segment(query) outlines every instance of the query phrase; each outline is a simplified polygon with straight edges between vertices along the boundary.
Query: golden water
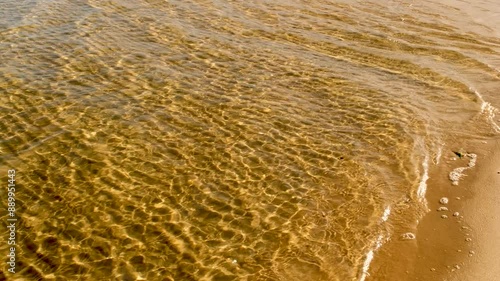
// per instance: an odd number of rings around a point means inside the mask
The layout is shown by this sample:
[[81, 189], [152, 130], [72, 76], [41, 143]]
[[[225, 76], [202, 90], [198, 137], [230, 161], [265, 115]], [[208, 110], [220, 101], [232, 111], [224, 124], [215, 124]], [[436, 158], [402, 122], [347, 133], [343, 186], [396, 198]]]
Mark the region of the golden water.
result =
[[[494, 106], [499, 104], [500, 44], [498, 8], [494, 0], [472, 4], [450, 1], [223, 1], [38, 0], [26, 1], [0, 0], [0, 169], [2, 181], [7, 184], [7, 169], [16, 169], [16, 200], [20, 220], [17, 229], [17, 274], [8, 273], [4, 261], [0, 278], [16, 280], [358, 280], [364, 278], [366, 259], [375, 242], [396, 239], [426, 211], [420, 188], [426, 165], [439, 162], [440, 148], [448, 137], [489, 136], [498, 128]], [[0, 248], [6, 262], [8, 250], [6, 230]], [[0, 207], [5, 211], [8, 197], [3, 187]], [[383, 215], [389, 206], [392, 210], [386, 221]], [[2, 210], [2, 222], [8, 217]]]

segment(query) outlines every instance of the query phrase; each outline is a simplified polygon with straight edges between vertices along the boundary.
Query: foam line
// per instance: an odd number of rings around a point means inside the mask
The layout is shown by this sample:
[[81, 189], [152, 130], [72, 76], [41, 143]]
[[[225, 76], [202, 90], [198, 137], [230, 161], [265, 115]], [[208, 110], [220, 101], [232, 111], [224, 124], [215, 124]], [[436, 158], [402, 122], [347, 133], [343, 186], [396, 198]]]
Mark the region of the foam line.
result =
[[382, 239], [383, 241], [383, 235], [379, 235], [376, 241], [375, 247], [368, 252], [366, 256], [366, 258], [363, 264], [363, 271], [359, 281], [364, 281], [369, 274], [369, 272], [368, 274], [369, 268], [374, 256], [374, 252], [378, 250], [382, 245], [383, 244]]
[[387, 221], [389, 216], [391, 212], [391, 207], [389, 206], [388, 205], [384, 211], [383, 215], [381, 219], [383, 222]]
[[429, 178], [428, 172], [429, 168], [429, 157], [428, 153], [426, 153], [425, 158], [422, 164], [423, 169], [424, 171], [420, 182], [417, 191], [417, 195], [420, 201], [426, 202], [426, 198], [425, 198], [427, 187], [427, 183], [426, 183]]
[[490, 103], [485, 101], [483, 97], [477, 90], [470, 88], [470, 90], [474, 92], [481, 102], [481, 112], [479, 113], [486, 115], [486, 117], [489, 122], [495, 131], [495, 132], [500, 133], [500, 127], [494, 120], [495, 116], [496, 116], [495, 112], [499, 110], [490, 104]]

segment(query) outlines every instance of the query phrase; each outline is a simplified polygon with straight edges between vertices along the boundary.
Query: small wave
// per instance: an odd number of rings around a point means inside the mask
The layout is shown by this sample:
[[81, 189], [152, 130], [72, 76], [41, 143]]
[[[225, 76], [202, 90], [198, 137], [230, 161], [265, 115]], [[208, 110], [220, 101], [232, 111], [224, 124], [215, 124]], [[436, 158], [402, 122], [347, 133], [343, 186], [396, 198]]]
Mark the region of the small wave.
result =
[[[370, 265], [374, 257], [374, 253], [381, 247], [383, 243], [384, 235], [380, 234], [375, 242], [375, 246], [371, 249], [370, 249], [366, 255], [366, 258], [363, 264], [362, 273], [361, 277], [360, 277], [359, 281], [364, 281], [369, 274], [368, 272], [369, 270]], [[381, 219], [382, 222], [386, 222], [388, 219], [390, 215], [391, 211], [391, 206], [387, 206], [385, 209]]]
[[488, 102], [483, 101], [483, 103], [481, 107], [481, 113], [486, 115], [487, 120], [489, 121], [495, 131], [495, 132], [500, 133], [500, 126], [494, 121], [495, 113], [498, 110]]
[[476, 90], [471, 88], [470, 90], [474, 92], [481, 102], [481, 110], [480, 114], [486, 115], [485, 116], [487, 120], [495, 131], [496, 133], [500, 133], [500, 127], [494, 120], [494, 119], [496, 115], [495, 113], [499, 110], [490, 104], [492, 103], [490, 103], [485, 101], [482, 95]]
[[487, 64], [488, 67], [495, 70], [496, 71], [500, 73], [500, 70], [493, 66], [494, 65]]
[[437, 165], [441, 162], [440, 161], [442, 154], [442, 150], [443, 146], [441, 144], [438, 148], [436, 155], [435, 162], [436, 166]]
[[382, 222], [383, 222], [387, 221], [389, 216], [391, 212], [391, 207], [389, 206], [388, 205], [384, 211], [382, 218], [381, 217]]
[[369, 270], [370, 265], [374, 257], [374, 252], [378, 250], [382, 245], [384, 236], [383, 235], [379, 235], [375, 243], [375, 244], [374, 248], [369, 251], [366, 256], [366, 258], [363, 264], [363, 269], [362, 274], [359, 280], [360, 281], [364, 281], [369, 274], [368, 272]]
[[423, 170], [423, 174], [417, 190], [417, 195], [420, 201], [424, 202], [426, 205], [426, 200], [425, 196], [427, 188], [427, 183], [426, 183], [429, 178], [428, 172], [429, 168], [429, 156], [427, 152], [426, 152], [424, 160], [422, 164]]

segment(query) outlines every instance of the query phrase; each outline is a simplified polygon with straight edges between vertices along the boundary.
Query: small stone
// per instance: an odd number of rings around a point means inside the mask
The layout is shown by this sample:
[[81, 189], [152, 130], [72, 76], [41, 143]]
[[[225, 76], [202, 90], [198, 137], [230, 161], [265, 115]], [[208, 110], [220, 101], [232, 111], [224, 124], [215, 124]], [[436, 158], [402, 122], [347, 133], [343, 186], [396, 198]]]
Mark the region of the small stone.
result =
[[403, 240], [412, 240], [416, 238], [415, 234], [414, 234], [410, 232], [402, 234], [402, 236], [401, 236]]
[[441, 215], [441, 218], [446, 219], [449, 217], [446, 215]]
[[437, 269], [433, 268], [430, 268], [431, 271], [435, 271]]
[[454, 217], [458, 217], [459, 216], [459, 212], [454, 212], [453, 215]]
[[457, 264], [453, 267], [458, 270], [459, 268], [460, 270], [460, 266]]
[[439, 202], [444, 205], [447, 204], [448, 204], [449, 200], [447, 197], [442, 197]]
[[465, 241], [470, 242], [472, 241], [472, 238], [466, 238]]
[[460, 197], [456, 197], [456, 200], [461, 200], [461, 198]]
[[456, 251], [460, 253], [463, 251], [459, 249]]
[[436, 210], [439, 211], [441, 212], [442, 211], [448, 211], [448, 208], [443, 206], [441, 207], [440, 207]]
[[233, 262], [231, 263], [236, 264], [237, 262], [237, 260], [235, 259], [231, 261]]
[[454, 151], [454, 154], [458, 156], [460, 158], [464, 157], [466, 154], [462, 149], [459, 151]]

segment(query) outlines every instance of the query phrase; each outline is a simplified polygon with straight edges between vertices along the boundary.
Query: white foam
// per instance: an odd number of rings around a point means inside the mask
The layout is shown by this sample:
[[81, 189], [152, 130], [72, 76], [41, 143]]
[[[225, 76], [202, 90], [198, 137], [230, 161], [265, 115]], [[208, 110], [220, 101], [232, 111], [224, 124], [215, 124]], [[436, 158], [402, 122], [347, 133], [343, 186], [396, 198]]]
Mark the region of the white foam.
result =
[[387, 221], [391, 212], [391, 207], [389, 206], [388, 205], [384, 211], [383, 215], [381, 219], [383, 222]]
[[373, 259], [374, 254], [373, 250], [370, 250], [367, 255], [367, 256], [363, 265], [363, 272], [359, 280], [360, 281], [364, 281], [369, 274], [368, 272], [370, 264]]
[[426, 203], [426, 198], [425, 198], [427, 187], [427, 183], [426, 183], [429, 178], [428, 172], [429, 168], [429, 157], [428, 153], [426, 153], [422, 166], [424, 171], [417, 191], [417, 195], [420, 201], [422, 201]]
[[438, 148], [436, 155], [435, 162], [436, 165], [439, 164], [442, 154], [442, 150], [443, 146], [441, 144]]
[[[363, 263], [362, 273], [358, 281], [364, 281], [369, 275], [369, 271], [370, 265], [374, 257], [375, 252], [383, 245], [384, 235], [380, 234], [377, 239], [374, 246], [367, 252], [366, 257]], [[419, 199], [427, 204], [425, 196], [427, 187], [426, 183], [429, 178], [428, 172], [429, 168], [429, 154], [426, 150], [425, 158], [422, 164], [423, 169], [423, 173], [417, 192]], [[385, 209], [383, 214], [381, 218], [381, 222], [386, 222], [391, 214], [391, 206], [387, 206]], [[439, 155], [441, 154], [441, 148], [440, 146]]]
[[369, 275], [369, 268], [374, 256], [374, 252], [376, 251], [382, 246], [383, 242], [383, 235], [379, 235], [375, 243], [375, 245], [373, 249], [369, 250], [369, 251], [366, 256], [366, 258], [363, 264], [363, 270], [360, 278], [359, 281], [364, 281]]
[[456, 168], [450, 172], [449, 177], [449, 178], [452, 182], [453, 185], [458, 185], [459, 181], [464, 175], [464, 171], [471, 168], [475, 166], [477, 161], [477, 155], [472, 153], [468, 153], [463, 155], [470, 158], [470, 160], [467, 167], [460, 167]]
[[485, 101], [483, 97], [477, 90], [470, 88], [470, 90], [474, 92], [481, 102], [481, 111], [480, 113], [485, 115], [487, 120], [491, 125], [495, 132], [500, 133], [500, 126], [496, 123], [494, 119], [496, 115], [495, 113], [499, 110], [493, 106], [488, 102]]
[[[364, 263], [363, 262], [362, 274], [359, 280], [360, 281], [364, 281], [369, 274], [368, 272], [369, 270], [370, 265], [374, 257], [374, 253], [382, 246], [384, 237], [381, 233], [378, 237], [373, 248], [369, 250], [366, 256]], [[386, 222], [388, 219], [390, 215], [391, 211], [391, 206], [387, 206], [385, 209], [381, 219], [382, 222]]]
[[469, 164], [468, 162], [468, 167], [471, 168], [475, 166], [476, 164], [477, 159], [477, 155], [472, 153], [466, 155], [470, 158]]
[[500, 133], [500, 126], [494, 121], [495, 115], [495, 111], [496, 113], [497, 109], [487, 102], [483, 102], [481, 113], [485, 114], [487, 119], [490, 123], [495, 131], [498, 133]]
[[[416, 235], [415, 234], [411, 232], [407, 232], [407, 233], [402, 234], [401, 237], [404, 240], [411, 240], [416, 239]], [[418, 221], [417, 222], [418, 224]]]

